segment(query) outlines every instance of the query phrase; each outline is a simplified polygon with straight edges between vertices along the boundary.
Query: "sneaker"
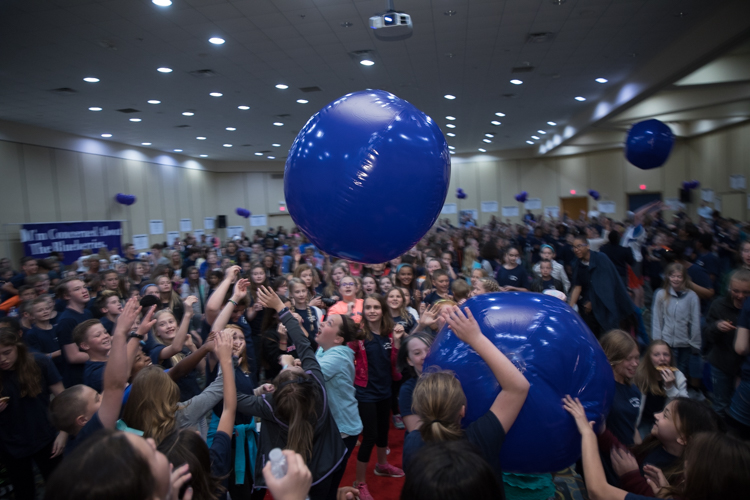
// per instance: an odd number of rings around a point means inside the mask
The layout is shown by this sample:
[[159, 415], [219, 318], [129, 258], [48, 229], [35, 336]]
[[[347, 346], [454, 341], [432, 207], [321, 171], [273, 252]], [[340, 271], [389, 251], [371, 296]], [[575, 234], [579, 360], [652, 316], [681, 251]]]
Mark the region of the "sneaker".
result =
[[396, 414], [398, 415], [393, 415], [393, 423], [396, 428], [401, 430], [405, 429], [405, 428], [401, 415]]
[[366, 483], [358, 483], [355, 481], [353, 485], [359, 492], [359, 499], [362, 500], [375, 500], [370, 493]]
[[374, 471], [375, 475], [381, 476], [392, 477], [397, 478], [404, 477], [404, 471], [390, 464], [386, 463], [387, 464], [376, 464]]

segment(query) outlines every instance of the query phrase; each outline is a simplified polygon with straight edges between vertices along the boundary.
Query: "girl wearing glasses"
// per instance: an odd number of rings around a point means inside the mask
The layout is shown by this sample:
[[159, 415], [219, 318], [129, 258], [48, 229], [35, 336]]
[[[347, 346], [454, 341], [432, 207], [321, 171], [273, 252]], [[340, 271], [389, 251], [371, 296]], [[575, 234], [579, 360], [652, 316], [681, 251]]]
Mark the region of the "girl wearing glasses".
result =
[[338, 294], [341, 299], [328, 309], [328, 315], [337, 314], [345, 315], [350, 317], [357, 323], [361, 323], [364, 300], [356, 297], [357, 290], [355, 278], [347, 275], [340, 279], [339, 283]]

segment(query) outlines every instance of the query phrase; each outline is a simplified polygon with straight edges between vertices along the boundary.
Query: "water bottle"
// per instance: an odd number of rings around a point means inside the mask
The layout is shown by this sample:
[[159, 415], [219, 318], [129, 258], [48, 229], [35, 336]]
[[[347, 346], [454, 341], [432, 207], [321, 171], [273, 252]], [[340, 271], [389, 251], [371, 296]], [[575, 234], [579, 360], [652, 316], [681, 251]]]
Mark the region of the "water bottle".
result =
[[269, 455], [269, 459], [271, 463], [271, 472], [273, 476], [277, 479], [283, 478], [287, 473], [287, 463], [286, 458], [283, 454], [281, 449], [275, 448], [270, 451]]

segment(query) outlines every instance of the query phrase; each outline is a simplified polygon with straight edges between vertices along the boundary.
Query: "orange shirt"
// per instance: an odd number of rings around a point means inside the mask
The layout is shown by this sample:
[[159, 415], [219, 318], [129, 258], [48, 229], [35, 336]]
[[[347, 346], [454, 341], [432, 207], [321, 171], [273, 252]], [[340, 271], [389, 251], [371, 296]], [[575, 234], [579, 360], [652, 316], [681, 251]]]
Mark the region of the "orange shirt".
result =
[[[331, 306], [327, 311], [327, 315], [336, 314], [345, 315], [349, 314], [349, 304], [344, 301], [340, 301]], [[351, 317], [356, 323], [360, 323], [362, 318], [363, 307], [364, 299], [356, 299], [352, 308]]]

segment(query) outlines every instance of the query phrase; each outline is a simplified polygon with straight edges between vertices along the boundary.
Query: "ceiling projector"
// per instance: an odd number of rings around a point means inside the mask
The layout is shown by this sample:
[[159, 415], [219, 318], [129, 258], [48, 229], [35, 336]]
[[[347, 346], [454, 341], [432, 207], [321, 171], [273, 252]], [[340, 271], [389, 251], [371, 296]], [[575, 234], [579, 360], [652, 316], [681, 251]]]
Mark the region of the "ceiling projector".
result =
[[369, 18], [370, 26], [374, 31], [377, 39], [384, 41], [395, 41], [404, 40], [413, 35], [413, 28], [411, 15], [391, 10], [383, 14], [373, 16]]

